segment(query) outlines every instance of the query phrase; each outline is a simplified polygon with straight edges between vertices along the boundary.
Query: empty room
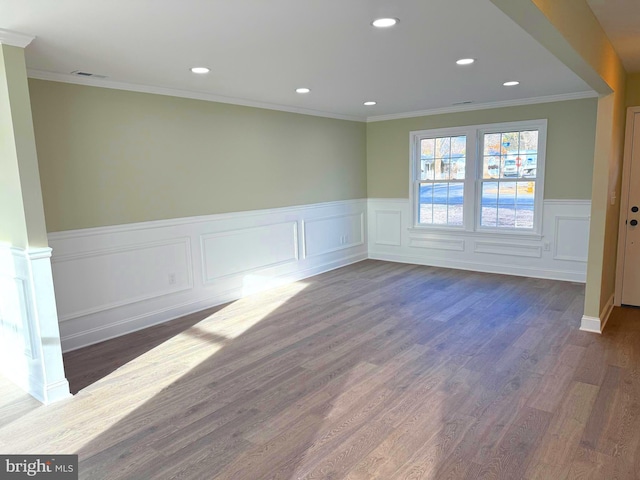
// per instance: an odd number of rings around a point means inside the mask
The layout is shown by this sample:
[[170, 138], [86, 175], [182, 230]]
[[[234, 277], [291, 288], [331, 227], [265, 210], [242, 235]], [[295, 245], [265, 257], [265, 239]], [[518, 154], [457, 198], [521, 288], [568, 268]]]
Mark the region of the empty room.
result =
[[368, 479], [637, 479], [640, 471], [640, 63], [640, 3], [621, 0], [545, 0], [163, 1], [1, 0], [0, 11], [0, 478], [260, 480]]

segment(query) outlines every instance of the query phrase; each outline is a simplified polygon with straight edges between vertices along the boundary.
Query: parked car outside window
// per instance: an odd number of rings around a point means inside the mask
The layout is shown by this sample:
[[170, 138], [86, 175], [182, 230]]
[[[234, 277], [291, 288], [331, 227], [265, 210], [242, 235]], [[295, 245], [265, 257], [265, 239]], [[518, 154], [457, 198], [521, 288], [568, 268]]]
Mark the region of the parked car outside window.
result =
[[507, 159], [504, 161], [503, 170], [503, 177], [507, 177], [511, 176], [516, 177], [518, 176], [518, 168], [515, 159]]

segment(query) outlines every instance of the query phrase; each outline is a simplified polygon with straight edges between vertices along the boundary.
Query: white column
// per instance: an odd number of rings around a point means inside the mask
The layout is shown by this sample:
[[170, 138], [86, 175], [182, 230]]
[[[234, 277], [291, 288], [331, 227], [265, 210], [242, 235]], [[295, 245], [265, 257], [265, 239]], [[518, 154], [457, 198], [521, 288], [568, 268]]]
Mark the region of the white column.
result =
[[33, 37], [0, 29], [0, 172], [0, 288], [0, 372], [42, 402], [49, 403], [71, 396], [64, 371], [50, 259], [51, 251], [48, 245], [38, 167], [24, 55], [24, 48], [32, 41]]

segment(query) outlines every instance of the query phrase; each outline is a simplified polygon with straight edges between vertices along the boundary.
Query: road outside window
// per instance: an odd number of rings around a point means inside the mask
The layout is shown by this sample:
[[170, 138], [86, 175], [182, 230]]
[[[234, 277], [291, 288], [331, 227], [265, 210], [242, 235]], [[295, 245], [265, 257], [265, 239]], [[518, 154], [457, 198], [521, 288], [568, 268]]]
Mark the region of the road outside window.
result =
[[[528, 130], [485, 134], [482, 139], [483, 153], [482, 187], [480, 224], [484, 227], [533, 229], [534, 223], [534, 206], [539, 134], [537, 130]], [[516, 179], [521, 181], [512, 181]]]
[[420, 175], [421, 179], [419, 192], [419, 222], [423, 224], [458, 226], [463, 226], [463, 200], [466, 157], [466, 136], [456, 136], [454, 137], [447, 137], [425, 138], [420, 141], [420, 149], [421, 155], [420, 162], [421, 170]]
[[517, 122], [415, 132], [411, 133], [412, 151], [412, 187], [410, 195], [414, 204], [414, 225], [418, 227], [472, 231], [508, 231], [512, 233], [540, 233], [546, 132], [546, 120], [537, 120], [530, 122]]

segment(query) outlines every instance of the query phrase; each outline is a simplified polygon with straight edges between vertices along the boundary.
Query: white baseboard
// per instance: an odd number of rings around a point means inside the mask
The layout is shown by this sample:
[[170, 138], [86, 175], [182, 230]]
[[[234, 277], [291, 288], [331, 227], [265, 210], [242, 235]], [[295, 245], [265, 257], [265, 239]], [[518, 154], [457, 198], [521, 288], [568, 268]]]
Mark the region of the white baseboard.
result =
[[581, 320], [580, 330], [583, 331], [601, 334], [603, 331], [613, 310], [614, 306], [614, 295], [611, 296], [605, 305], [603, 309], [601, 318], [584, 315]]
[[62, 232], [50, 234], [49, 241], [53, 249], [53, 269], [63, 351], [70, 351], [162, 323], [190, 313], [231, 301], [264, 289], [305, 278], [367, 258], [366, 200], [343, 201], [283, 208], [140, 223]]
[[602, 332], [601, 326], [601, 322], [599, 318], [585, 315], [583, 315], [581, 320], [581, 324], [579, 329], [582, 331], [601, 334]]
[[576, 282], [580, 283], [585, 281], [581, 274], [575, 272], [544, 269], [532, 267], [505, 265], [455, 260], [451, 259], [440, 259], [436, 257], [415, 256], [396, 254], [381, 254], [373, 253], [368, 255], [370, 259], [430, 266], [480, 272], [538, 278]]
[[49, 404], [72, 397], [70, 390], [70, 386], [66, 378], [60, 381], [50, 384], [48, 384], [46, 388], [46, 396], [45, 400], [41, 400], [44, 404]]
[[588, 236], [590, 213], [590, 202], [583, 200], [544, 200], [542, 216], [542, 236], [523, 236], [459, 231], [421, 230], [412, 228], [410, 199], [387, 199], [373, 198], [368, 200], [368, 247], [369, 257], [375, 259], [478, 271], [585, 283], [588, 247]]

